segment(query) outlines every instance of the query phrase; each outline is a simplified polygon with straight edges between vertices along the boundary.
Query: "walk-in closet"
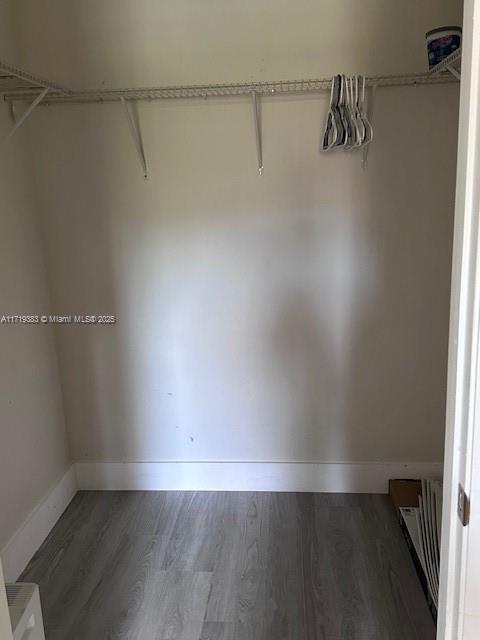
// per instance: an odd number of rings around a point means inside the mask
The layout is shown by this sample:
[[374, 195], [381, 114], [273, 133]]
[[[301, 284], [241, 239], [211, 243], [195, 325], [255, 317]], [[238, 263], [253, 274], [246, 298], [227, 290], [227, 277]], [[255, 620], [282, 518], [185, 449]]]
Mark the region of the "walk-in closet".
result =
[[480, 286], [477, 282], [478, 129], [480, 61], [480, 1], [289, 0], [0, 0], [0, 640], [470, 640], [480, 637], [476, 568], [480, 475], [475, 405]]

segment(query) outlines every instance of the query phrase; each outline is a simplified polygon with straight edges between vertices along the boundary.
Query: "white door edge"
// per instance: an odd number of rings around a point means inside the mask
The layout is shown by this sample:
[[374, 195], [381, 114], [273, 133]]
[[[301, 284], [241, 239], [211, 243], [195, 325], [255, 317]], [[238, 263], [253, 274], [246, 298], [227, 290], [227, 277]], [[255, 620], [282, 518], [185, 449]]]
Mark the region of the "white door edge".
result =
[[457, 515], [457, 498], [459, 482], [470, 493], [473, 454], [473, 437], [476, 421], [476, 402], [480, 296], [479, 255], [480, 250], [479, 223], [480, 150], [479, 141], [480, 106], [479, 91], [480, 69], [480, 0], [465, 0], [462, 48], [462, 73], [455, 210], [455, 224], [453, 249], [447, 399], [444, 476], [444, 508], [443, 512], [439, 610], [437, 640], [466, 640], [464, 630], [466, 571], [468, 556], [467, 539], [468, 527], [463, 527]]

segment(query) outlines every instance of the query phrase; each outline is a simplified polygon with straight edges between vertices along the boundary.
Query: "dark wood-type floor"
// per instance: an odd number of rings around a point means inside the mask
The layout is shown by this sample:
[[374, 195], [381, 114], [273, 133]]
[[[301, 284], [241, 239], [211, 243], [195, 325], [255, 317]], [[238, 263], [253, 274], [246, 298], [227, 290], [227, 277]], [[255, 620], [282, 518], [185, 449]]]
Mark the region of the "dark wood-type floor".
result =
[[20, 579], [39, 583], [48, 640], [434, 640], [434, 626], [388, 496], [333, 494], [161, 492], [79, 492]]

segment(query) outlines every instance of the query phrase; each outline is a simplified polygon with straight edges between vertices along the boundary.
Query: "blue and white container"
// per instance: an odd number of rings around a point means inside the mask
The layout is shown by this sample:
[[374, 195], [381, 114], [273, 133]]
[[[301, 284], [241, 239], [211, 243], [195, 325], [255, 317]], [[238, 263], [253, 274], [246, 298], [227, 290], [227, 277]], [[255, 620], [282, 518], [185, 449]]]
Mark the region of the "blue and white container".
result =
[[429, 67], [431, 69], [444, 60], [448, 56], [461, 47], [462, 29], [461, 27], [448, 26], [450, 27], [442, 27], [434, 29], [426, 33]]

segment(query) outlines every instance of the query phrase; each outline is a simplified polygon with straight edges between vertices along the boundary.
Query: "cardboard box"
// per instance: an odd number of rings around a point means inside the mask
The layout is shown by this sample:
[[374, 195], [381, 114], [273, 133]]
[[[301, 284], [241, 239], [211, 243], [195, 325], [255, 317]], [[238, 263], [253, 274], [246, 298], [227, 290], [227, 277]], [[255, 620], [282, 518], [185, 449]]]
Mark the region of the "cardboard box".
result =
[[419, 507], [418, 497], [422, 492], [421, 480], [411, 479], [391, 479], [389, 482], [389, 494], [397, 512], [398, 513], [400, 507]]

